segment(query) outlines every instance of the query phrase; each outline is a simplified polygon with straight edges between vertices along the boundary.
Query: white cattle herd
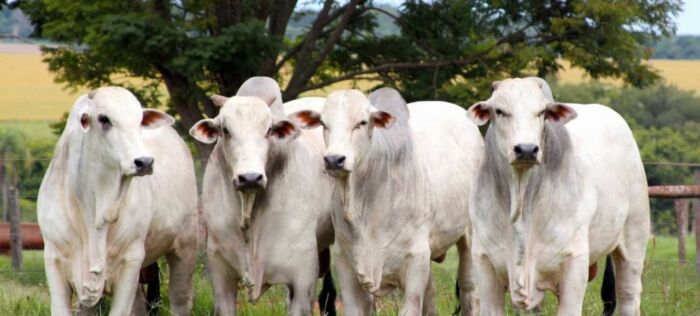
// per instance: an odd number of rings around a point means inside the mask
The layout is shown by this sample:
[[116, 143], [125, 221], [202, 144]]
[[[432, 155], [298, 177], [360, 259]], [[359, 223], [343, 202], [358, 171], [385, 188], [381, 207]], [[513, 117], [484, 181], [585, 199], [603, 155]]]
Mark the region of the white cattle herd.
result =
[[[596, 262], [608, 256], [603, 290], [604, 314], [610, 316], [617, 305], [621, 315], [640, 315], [641, 277], [650, 224], [646, 178], [635, 140], [625, 121], [609, 107], [555, 102], [546, 81], [533, 77], [494, 82], [492, 96], [465, 109], [440, 100], [406, 103], [397, 90], [383, 87], [368, 96], [357, 90], [337, 90], [324, 97], [302, 98], [283, 103], [279, 85], [272, 78], [254, 77], [245, 82], [234, 97], [212, 96], [211, 101], [220, 108], [219, 114], [188, 127], [194, 140], [214, 146], [198, 193], [193, 160], [188, 147], [171, 126], [174, 118], [157, 110], [144, 109], [130, 91], [114, 87], [98, 88], [76, 100], [39, 191], [38, 217], [45, 244], [44, 258], [53, 316], [92, 311], [104, 295], [111, 294], [110, 315], [144, 315], [148, 313], [144, 290], [139, 284], [140, 271], [164, 256], [169, 268], [169, 313], [189, 316], [193, 307], [193, 278], [200, 237], [198, 200], [206, 229], [206, 267], [213, 285], [215, 312], [219, 315], [236, 315], [239, 289], [247, 289], [247, 299], [254, 304], [273, 284], [288, 287], [288, 315], [311, 315], [317, 301], [322, 315], [336, 315], [335, 292], [330, 272], [331, 252], [345, 315], [372, 315], [376, 299], [400, 288], [403, 298], [399, 315], [437, 315], [431, 261], [441, 262], [451, 246], [457, 246], [459, 267], [455, 272], [460, 314], [505, 315], [507, 292], [515, 309], [536, 310], [549, 290], [558, 298], [558, 315], [581, 315], [586, 287]], [[477, 127], [491, 121], [484, 138]], [[317, 278], [323, 278], [321, 293], [316, 299]]]

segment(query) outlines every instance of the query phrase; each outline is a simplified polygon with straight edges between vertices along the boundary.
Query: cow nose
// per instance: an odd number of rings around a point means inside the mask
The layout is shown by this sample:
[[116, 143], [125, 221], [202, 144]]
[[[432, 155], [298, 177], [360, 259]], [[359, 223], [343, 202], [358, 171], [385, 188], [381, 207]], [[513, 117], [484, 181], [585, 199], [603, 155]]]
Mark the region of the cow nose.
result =
[[324, 156], [325, 165], [326, 169], [331, 170], [341, 170], [343, 169], [346, 158], [345, 156], [339, 155], [326, 155], [328, 156]]
[[539, 146], [532, 144], [519, 144], [513, 147], [515, 152], [516, 160], [523, 161], [537, 160], [537, 154], [539, 150]]
[[136, 168], [136, 172], [138, 175], [142, 175], [151, 174], [153, 171], [153, 167], [154, 159], [150, 157], [141, 157], [134, 160], [134, 164]]
[[258, 173], [244, 173], [246, 174], [241, 174], [237, 176], [238, 182], [236, 186], [237, 190], [242, 190], [257, 189], [262, 187], [263, 175]]

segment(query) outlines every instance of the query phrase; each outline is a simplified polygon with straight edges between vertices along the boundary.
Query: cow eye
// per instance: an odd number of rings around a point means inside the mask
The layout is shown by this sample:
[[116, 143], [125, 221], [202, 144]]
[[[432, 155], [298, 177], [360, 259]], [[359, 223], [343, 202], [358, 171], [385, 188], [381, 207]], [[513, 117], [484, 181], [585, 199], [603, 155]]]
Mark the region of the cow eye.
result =
[[104, 126], [102, 127], [106, 127], [111, 126], [111, 122], [109, 118], [107, 116], [103, 115], [99, 115], [98, 118], [98, 122]]
[[358, 129], [362, 127], [363, 126], [367, 125], [369, 123], [365, 120], [364, 120], [360, 122], [355, 126], [354, 130], [355, 129]]
[[496, 109], [495, 112], [497, 116], [506, 117], [509, 115], [505, 113], [505, 112], [500, 109]]
[[546, 114], [546, 110], [541, 111], [538, 115], [538, 117], [541, 117], [545, 115]]
[[228, 127], [223, 127], [222, 129], [223, 133], [227, 136], [230, 134], [228, 129], [226, 128]]

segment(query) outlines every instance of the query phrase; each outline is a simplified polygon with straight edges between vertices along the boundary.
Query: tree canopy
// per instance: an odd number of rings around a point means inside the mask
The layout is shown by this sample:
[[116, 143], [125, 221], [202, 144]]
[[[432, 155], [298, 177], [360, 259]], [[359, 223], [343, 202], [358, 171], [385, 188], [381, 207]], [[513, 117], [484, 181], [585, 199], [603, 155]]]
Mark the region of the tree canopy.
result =
[[[160, 96], [158, 87], [162, 83], [167, 87], [170, 113], [178, 116], [186, 128], [202, 117], [216, 115], [216, 109], [206, 96], [211, 93], [232, 95], [244, 80], [255, 75], [273, 76], [283, 83], [285, 99], [295, 98], [304, 92], [346, 80], [371, 79], [399, 88], [408, 100], [440, 98], [469, 104], [477, 97], [486, 96], [489, 82], [503, 77], [536, 74], [542, 76], [556, 72], [564, 60], [584, 70], [593, 78], [615, 77], [635, 86], [643, 86], [654, 82], [659, 76], [642, 61], [652, 54], [647, 41], [674, 33], [673, 16], [680, 11], [681, 0], [661, 0], [607, 1], [602, 0], [540, 1], [486, 1], [406, 1], [396, 10], [387, 10], [367, 0], [316, 1], [317, 5], [303, 7], [295, 0], [190, 0], [174, 1], [154, 0], [136, 1], [90, 0], [21, 0], [20, 5], [36, 25], [35, 35], [66, 44], [55, 48], [44, 48], [45, 60], [59, 81], [69, 86], [123, 85], [135, 92], [146, 105], [157, 103]], [[296, 37], [286, 36], [290, 23], [298, 19], [310, 19], [308, 27]], [[385, 23], [378, 23], [378, 16], [388, 17], [398, 28], [398, 32], [387, 32]], [[126, 77], [139, 78], [138, 84], [122, 79]]]

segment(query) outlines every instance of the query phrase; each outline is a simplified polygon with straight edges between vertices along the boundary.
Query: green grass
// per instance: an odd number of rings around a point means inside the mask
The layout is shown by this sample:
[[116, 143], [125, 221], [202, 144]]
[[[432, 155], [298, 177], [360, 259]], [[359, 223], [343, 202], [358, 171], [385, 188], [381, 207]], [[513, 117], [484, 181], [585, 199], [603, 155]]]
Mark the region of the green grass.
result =
[[[669, 237], [657, 237], [655, 242], [650, 242], [643, 279], [642, 315], [700, 315], [700, 278], [695, 274], [693, 261], [695, 254], [694, 238], [689, 238], [687, 246], [688, 264], [680, 265], [677, 261], [677, 239]], [[12, 272], [9, 257], [0, 257], [0, 315], [49, 315], [49, 295], [43, 270], [42, 251], [24, 251], [25, 272]], [[454, 296], [454, 286], [457, 263], [456, 252], [452, 250], [443, 264], [433, 263], [437, 294], [436, 305], [439, 315], [450, 315], [457, 303]], [[238, 297], [239, 315], [284, 315], [286, 311], [286, 289], [281, 286], [275, 286], [262, 297], [256, 305], [248, 304], [244, 294]], [[213, 315], [213, 295], [210, 282], [206, 276], [203, 257], [197, 267], [194, 285], [196, 294], [193, 315]], [[602, 278], [603, 262], [600, 263], [598, 278], [589, 284], [584, 303], [583, 315], [600, 315], [602, 311], [599, 294]], [[401, 303], [401, 295], [397, 293], [379, 300], [377, 315], [395, 315]], [[543, 315], [556, 315], [556, 299], [553, 294], [548, 294], [543, 305]], [[164, 298], [161, 314], [166, 316], [168, 303], [167, 294], [167, 268], [163, 268], [162, 291]], [[516, 315], [509, 305], [506, 315]]]
[[27, 139], [38, 140], [51, 140], [55, 142], [57, 140], [57, 136], [53, 134], [49, 125], [55, 121], [16, 121], [12, 120], [10, 121], [0, 121], [0, 128], [6, 128], [15, 130], [19, 132], [24, 135]]

